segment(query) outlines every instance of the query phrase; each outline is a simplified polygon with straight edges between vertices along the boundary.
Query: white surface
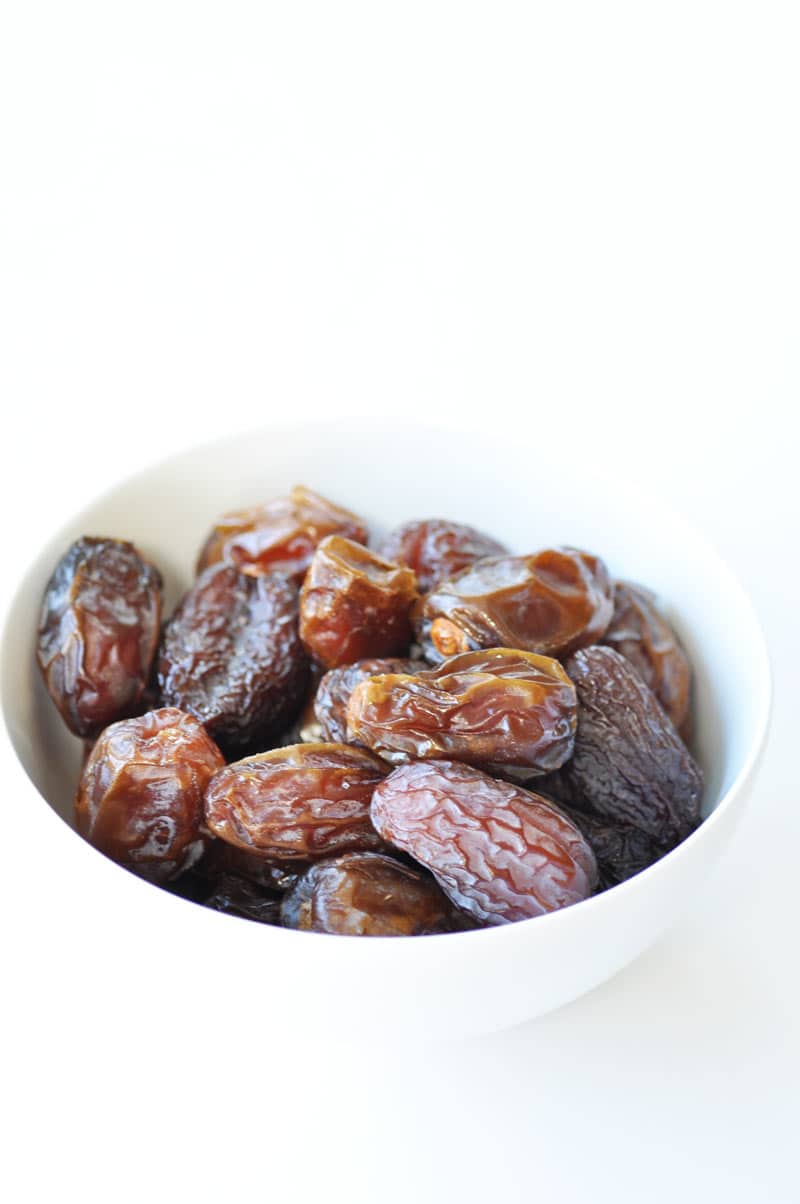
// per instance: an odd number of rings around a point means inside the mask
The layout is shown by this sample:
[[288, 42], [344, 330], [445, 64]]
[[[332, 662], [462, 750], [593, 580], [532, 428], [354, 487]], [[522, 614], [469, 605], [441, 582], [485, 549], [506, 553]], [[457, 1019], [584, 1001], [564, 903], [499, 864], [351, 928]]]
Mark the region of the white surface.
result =
[[[534, 513], [527, 477], [528, 451], [485, 433], [468, 435], [457, 430], [362, 419], [317, 424], [312, 444], [306, 423], [274, 425], [186, 451], [137, 474], [54, 532], [17, 592], [1, 638], [0, 703], [11, 738], [29, 778], [7, 778], [6, 789], [32, 826], [21, 830], [25, 844], [41, 839], [40, 870], [60, 896], [59, 925], [84, 937], [74, 956], [76, 973], [104, 947], [104, 979], [94, 987], [95, 1006], [127, 1028], [138, 1022], [138, 999], [131, 1001], [128, 977], [133, 943], [148, 949], [139, 974], [146, 991], [156, 982], [166, 1002], [184, 1018], [182, 1041], [203, 1044], [206, 1021], [193, 1010], [199, 994], [212, 1015], [223, 1015], [237, 998], [264, 998], [263, 1023], [286, 1033], [314, 1032], [319, 1043], [339, 1038], [411, 1041], [475, 1036], [530, 1020], [606, 981], [656, 941], [685, 911], [694, 911], [701, 889], [728, 844], [749, 800], [769, 718], [770, 676], [764, 640], [750, 604], [715, 552], [687, 524], [627, 486], [593, 479], [593, 456], [571, 449], [578, 491], [554, 463], [542, 462], [536, 473], [544, 498]], [[55, 563], [74, 539], [84, 534], [122, 533], [164, 570], [167, 615], [192, 578], [197, 552], [216, 516], [234, 507], [287, 494], [294, 482], [301, 443], [304, 478], [331, 498], [345, 499], [377, 534], [408, 518], [410, 502], [391, 463], [414, 462], [413, 514], [453, 514], [482, 525], [519, 553], [554, 543], [554, 526], [579, 548], [602, 549], [610, 572], [643, 580], [667, 601], [693, 665], [694, 741], [705, 776], [702, 826], [656, 867], [618, 889], [535, 921], [438, 939], [409, 941], [343, 940], [239, 922], [165, 896], [97, 857], [53, 815], [32, 815], [44, 809], [33, 784], [70, 824], [82, 749], [53, 708], [35, 665], [35, 625], [32, 621]], [[437, 467], [446, 458], [454, 464], [494, 464], [481, 498], [465, 475], [441, 483]], [[240, 1091], [242, 1070], [229, 1069], [229, 1090]], [[266, 1002], [275, 979], [284, 987]]]
[[[457, 414], [464, 425], [530, 441], [532, 491], [541, 456], [568, 458], [572, 440], [592, 440], [611, 474], [630, 474], [677, 503], [716, 542], [750, 590], [772, 642], [776, 682], [774, 728], [756, 799], [694, 917], [616, 980], [564, 1010], [505, 1035], [417, 1053], [320, 1049], [313, 1038], [264, 1031], [258, 999], [209, 1018], [206, 1048], [181, 1046], [182, 1023], [155, 999], [138, 1035], [92, 1011], [92, 976], [70, 976], [81, 934], [58, 931], [58, 901], [29, 872], [36, 850], [19, 848], [13, 798], [4, 800], [4, 1088], [13, 1112], [0, 1176], [11, 1200], [61, 1198], [76, 1183], [86, 1200], [220, 1198], [246, 1185], [258, 1197], [367, 1201], [500, 1200], [797, 1202], [795, 1147], [800, 1062], [796, 871], [800, 832], [796, 763], [798, 439], [798, 41], [792, 4], [545, 6], [305, 6], [27, 5], [4, 13], [0, 52], [0, 220], [3, 572], [4, 594], [52, 524], [124, 474], [192, 437], [251, 426], [277, 406], [304, 415], [377, 410]], [[240, 1064], [255, 1033], [260, 1051], [247, 1100], [226, 1091], [226, 1063]], [[563, 415], [564, 438], [556, 449], [536, 442], [540, 408]]]

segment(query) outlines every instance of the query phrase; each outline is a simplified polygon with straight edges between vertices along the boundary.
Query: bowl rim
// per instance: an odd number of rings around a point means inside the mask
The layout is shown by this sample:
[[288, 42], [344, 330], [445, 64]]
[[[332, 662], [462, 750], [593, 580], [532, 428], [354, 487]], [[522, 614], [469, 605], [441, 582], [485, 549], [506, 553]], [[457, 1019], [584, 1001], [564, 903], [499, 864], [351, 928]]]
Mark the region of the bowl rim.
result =
[[[670, 872], [677, 859], [702, 843], [727, 815], [755, 771], [765, 751], [772, 715], [773, 681], [768, 644], [755, 605], [731, 567], [704, 532], [660, 496], [651, 494], [632, 481], [611, 483], [597, 473], [597, 482], [636, 502], [636, 498], [671, 526], [682, 528], [703, 551], [737, 597], [754, 639], [748, 651], [757, 692], [757, 719], [739, 770], [712, 810], [692, 833], [651, 866], [613, 887], [567, 907], [514, 923], [426, 936], [423, 946], [440, 948], [442, 943], [486, 941], [489, 934], [514, 931], [537, 924], [537, 931], [552, 931], [558, 924], [575, 923], [577, 916], [595, 914], [642, 888], [642, 884]], [[64, 520], [32, 555], [26, 555], [13, 564], [15, 584], [4, 592], [0, 622], [0, 746], [29, 792], [36, 796], [40, 819], [63, 829], [81, 855], [107, 862], [120, 887], [126, 880], [135, 893], [143, 887], [152, 899], [153, 885], [119, 865], [85, 841], [73, 827], [58, 814], [27, 773], [15, 747], [6, 706], [6, 659], [11, 625], [23, 591], [47, 550], [63, 541], [64, 528], [78, 525], [85, 516], [114, 499], [118, 492], [155, 472], [225, 445], [308, 430], [305, 421], [279, 419], [216, 437], [205, 438], [145, 462], [102, 490]], [[166, 907], [170, 900], [204, 924], [237, 920], [259, 934], [257, 940], [285, 940], [303, 936], [308, 948], [321, 941], [327, 944], [332, 934], [286, 929], [216, 912], [163, 889], [158, 891]], [[383, 415], [370, 416], [342, 413], [337, 419], [315, 421], [315, 431], [341, 439], [346, 422], [356, 422], [360, 430], [391, 436], [397, 425]], [[364, 947], [363, 958], [379, 946], [418, 949], [420, 941], [398, 941], [390, 936], [367, 939], [336, 933], [352, 948]], [[413, 421], [405, 427], [423, 435], [454, 436], [453, 426], [443, 421]], [[469, 428], [457, 431], [458, 437], [484, 442], [487, 433]]]

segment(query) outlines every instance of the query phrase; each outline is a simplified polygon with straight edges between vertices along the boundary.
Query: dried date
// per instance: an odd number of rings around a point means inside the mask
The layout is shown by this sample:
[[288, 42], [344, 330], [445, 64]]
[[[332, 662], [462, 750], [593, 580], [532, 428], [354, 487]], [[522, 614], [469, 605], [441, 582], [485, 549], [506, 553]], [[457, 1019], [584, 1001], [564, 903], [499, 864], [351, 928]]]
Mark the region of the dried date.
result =
[[403, 652], [411, 640], [409, 609], [418, 597], [415, 576], [410, 569], [388, 563], [360, 544], [336, 535], [324, 539], [316, 551], [302, 587], [300, 602], [300, 636], [308, 653], [329, 669], [363, 658], [391, 656]]
[[277, 894], [271, 894], [246, 879], [224, 874], [218, 881], [212, 891], [202, 902], [205, 907], [242, 918], [275, 926], [280, 926], [281, 896]]
[[88, 841], [112, 859], [154, 882], [162, 883], [181, 874], [201, 858], [204, 846], [203, 819], [203, 793], [213, 774], [224, 766], [222, 754], [196, 719], [174, 708], [161, 708], [136, 718], [120, 721], [107, 727], [94, 745], [82, 773], [76, 799], [77, 829]]
[[432, 876], [384, 855], [373, 853], [350, 853], [336, 858], [319, 862], [310, 868], [283, 901], [281, 915], [284, 926], [298, 929], [347, 935], [392, 936], [421, 935], [453, 931], [466, 925]]
[[163, 702], [194, 714], [226, 752], [234, 754], [267, 745], [295, 717], [305, 695], [309, 666], [298, 635], [298, 601], [296, 587], [280, 576], [247, 577], [230, 565], [214, 565], [199, 576], [165, 628], [158, 659], [159, 688]]
[[572, 753], [577, 713], [576, 692], [561, 664], [551, 658], [504, 648], [494, 648], [450, 657], [434, 669], [412, 675], [392, 674], [369, 677], [354, 688], [347, 706], [347, 739], [368, 747], [393, 764], [414, 759], [451, 758], [486, 767], [500, 765], [546, 773], [563, 764]]
[[595, 853], [599, 871], [601, 889], [606, 889], [628, 879], [658, 861], [672, 846], [658, 841], [640, 829], [632, 825], [599, 818], [576, 808], [559, 805], [583, 834]]
[[679, 732], [686, 737], [690, 730], [690, 698], [691, 672], [688, 660], [674, 632], [657, 607], [654, 595], [641, 586], [625, 582], [616, 582], [614, 590], [614, 610], [611, 622], [601, 642], [613, 648], [631, 663], [659, 700]]
[[38, 634], [37, 659], [49, 693], [71, 731], [81, 737], [93, 737], [109, 724], [135, 714], [144, 692], [159, 636], [162, 580], [159, 571], [141, 557], [131, 543], [117, 540], [83, 537], [71, 545], [56, 567], [45, 591]]
[[366, 543], [368, 531], [362, 519], [318, 494], [301, 486], [295, 486], [289, 497], [279, 498], [268, 503], [227, 514], [218, 519], [201, 552], [197, 566], [197, 573], [220, 561], [231, 563], [246, 574], [256, 576], [271, 572], [282, 574], [301, 584], [317, 546], [328, 535], [339, 534], [359, 543]]
[[374, 827], [387, 841], [406, 852], [433, 874], [450, 901], [476, 919], [491, 925], [531, 918], [572, 904], [590, 896], [597, 880], [597, 865], [591, 848], [573, 822], [544, 799], [520, 787], [494, 779], [472, 767], [458, 762], [436, 761], [407, 764], [393, 771], [375, 790], [371, 808]]
[[542, 788], [556, 797], [612, 821], [633, 825], [665, 845], [677, 843], [691, 833], [698, 820], [703, 787], [702, 774], [660, 703], [630, 663], [612, 648], [596, 646], [577, 652], [565, 665], [578, 693], [578, 721], [573, 758], [542, 784]]
[[501, 556], [509, 552], [506, 547], [491, 537], [467, 525], [440, 519], [429, 519], [408, 522], [392, 530], [379, 545], [378, 553], [386, 560], [410, 567], [417, 575], [419, 592], [427, 593], [438, 583], [456, 575], [473, 565], [478, 559]]
[[413, 625], [427, 657], [435, 662], [459, 652], [499, 646], [519, 649], [560, 658], [601, 638], [612, 616], [612, 591], [606, 568], [599, 558], [571, 548], [546, 549], [533, 555], [498, 557], [479, 561], [470, 568], [440, 584], [418, 602], [412, 612]]
[[206, 823], [215, 836], [243, 849], [255, 851], [266, 857], [287, 861], [310, 861], [341, 852], [382, 849], [383, 844], [370, 823], [369, 809], [372, 792], [385, 775], [386, 766], [370, 752], [334, 742], [284, 747], [236, 762], [217, 773], [207, 787], [205, 802]]
[[356, 685], [374, 675], [387, 674], [400, 674], [411, 675], [429, 669], [428, 662], [407, 658], [368, 658], [328, 671], [320, 681], [314, 701], [314, 711], [321, 739], [339, 742], [347, 742], [347, 704]]

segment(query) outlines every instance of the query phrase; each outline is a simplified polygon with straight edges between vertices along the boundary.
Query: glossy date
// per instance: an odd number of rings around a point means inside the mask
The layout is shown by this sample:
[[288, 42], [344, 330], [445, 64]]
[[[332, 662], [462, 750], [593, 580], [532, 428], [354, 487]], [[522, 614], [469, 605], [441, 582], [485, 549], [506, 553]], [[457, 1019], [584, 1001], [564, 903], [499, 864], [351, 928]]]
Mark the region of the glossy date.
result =
[[408, 522], [392, 530], [379, 545], [378, 552], [385, 560], [408, 566], [416, 575], [420, 592], [425, 594], [437, 584], [467, 569], [477, 561], [484, 558], [501, 556], [509, 552], [506, 547], [491, 537], [468, 525], [440, 519], [429, 519]]
[[288, 497], [279, 498], [265, 504], [226, 514], [218, 519], [201, 552], [197, 566], [198, 574], [210, 565], [223, 561], [230, 563], [248, 575], [259, 575], [276, 572], [301, 584], [317, 545], [328, 535], [339, 534], [359, 543], [365, 543], [368, 536], [366, 524], [358, 516], [302, 486], [296, 486]]
[[458, 652], [491, 647], [509, 647], [560, 658], [594, 642], [604, 634], [612, 615], [612, 591], [606, 568], [599, 558], [571, 548], [556, 548], [525, 556], [509, 556], [483, 560], [447, 581], [441, 582], [415, 605], [412, 615], [415, 631], [427, 657], [435, 662]]
[[450, 900], [478, 921], [493, 925], [531, 918], [572, 904], [590, 896], [597, 882], [597, 863], [590, 847], [574, 823], [544, 799], [520, 787], [496, 780], [468, 765], [444, 760], [407, 764], [393, 771], [374, 791], [371, 811], [375, 829], [390, 843], [407, 853], [432, 873]]
[[93, 737], [110, 723], [135, 714], [144, 693], [159, 636], [162, 582], [160, 572], [141, 557], [132, 544], [119, 540], [83, 537], [71, 545], [56, 567], [45, 589], [37, 642], [37, 660], [49, 693], [71, 731], [81, 737]]
[[410, 569], [386, 562], [365, 547], [339, 536], [330, 536], [319, 545], [306, 576], [300, 595], [300, 637], [308, 653], [328, 669], [368, 657], [385, 657], [403, 653], [412, 637], [409, 611], [418, 596], [415, 576]]
[[173, 708], [163, 708], [108, 726], [97, 740], [83, 768], [75, 803], [77, 828], [88, 841], [112, 859], [154, 882], [163, 883], [182, 874], [201, 858], [205, 843], [203, 827], [203, 795], [211, 776], [225, 765], [222, 755], [196, 718]]
[[284, 900], [281, 910], [283, 926], [311, 931], [351, 935], [384, 936], [411, 936], [453, 931], [465, 927], [465, 922], [430, 875], [387, 856], [374, 853], [349, 853], [336, 858], [319, 862], [310, 868]]
[[240, 848], [282, 861], [311, 861], [340, 852], [383, 849], [383, 844], [371, 824], [369, 810], [372, 792], [385, 775], [387, 766], [368, 751], [341, 744], [323, 743], [284, 747], [238, 761], [217, 772], [207, 787], [205, 798], [206, 825], [214, 835]]
[[561, 665], [551, 658], [503, 648], [461, 654], [443, 661], [438, 667], [412, 675], [393, 674], [368, 677], [354, 688], [347, 706], [347, 738], [371, 749], [390, 762], [401, 763], [414, 759], [451, 758], [482, 766], [510, 766], [543, 774], [560, 766], [572, 754], [577, 712], [575, 689]]
[[309, 668], [298, 634], [298, 603], [296, 587], [280, 576], [248, 577], [229, 565], [214, 565], [199, 576], [164, 629], [158, 660], [158, 680], [162, 701], [195, 715], [225, 751], [234, 755], [255, 747], [264, 748], [295, 717], [305, 695]]

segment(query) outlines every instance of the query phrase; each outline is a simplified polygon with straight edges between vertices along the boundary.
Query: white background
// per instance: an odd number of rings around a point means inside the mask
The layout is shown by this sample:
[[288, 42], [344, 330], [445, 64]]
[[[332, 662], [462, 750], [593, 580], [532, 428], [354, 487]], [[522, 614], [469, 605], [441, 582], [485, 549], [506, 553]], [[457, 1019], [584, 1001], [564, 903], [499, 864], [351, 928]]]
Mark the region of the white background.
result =
[[[800, 1072], [797, 863], [800, 840], [796, 728], [798, 667], [798, 408], [800, 44], [792, 4], [345, 4], [40, 4], [6, 4], [0, 29], [0, 369], [4, 598], [31, 552], [60, 520], [113, 481], [172, 449], [281, 414], [396, 413], [398, 421], [433, 415], [530, 442], [531, 458], [558, 456], [569, 473], [571, 444], [589, 439], [609, 472], [642, 479], [710, 534], [751, 591], [770, 639], [777, 684], [772, 739], [752, 807], [697, 913], [617, 979], [569, 1007], [513, 1032], [423, 1051], [320, 1049], [312, 1034], [263, 1033], [249, 1091], [229, 1090], [228, 1060], [241, 1060], [235, 1022], [209, 1024], [209, 1043], [188, 1066], [169, 1059], [169, 1033], [120, 1033], [112, 1046], [93, 1042], [91, 984], [53, 982], [47, 971], [47, 913], [59, 903], [40, 879], [13, 799], [4, 798], [3, 923], [7, 926], [3, 1090], [13, 1114], [0, 1174], [8, 1201], [263, 1199], [370, 1201], [707, 1201], [787, 1203], [800, 1200], [795, 1156]], [[86, 992], [86, 1023], [78, 1033], [58, 1028], [58, 994]]]

